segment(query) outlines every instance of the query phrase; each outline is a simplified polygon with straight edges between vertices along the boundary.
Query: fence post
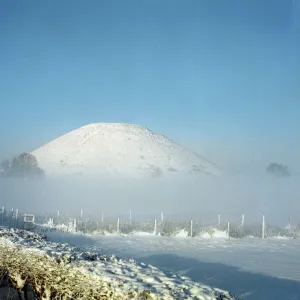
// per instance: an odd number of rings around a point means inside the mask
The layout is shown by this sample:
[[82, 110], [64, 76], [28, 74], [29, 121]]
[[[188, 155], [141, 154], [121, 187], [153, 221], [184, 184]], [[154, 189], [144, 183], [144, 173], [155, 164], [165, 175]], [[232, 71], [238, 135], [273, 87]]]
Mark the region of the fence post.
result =
[[221, 221], [221, 217], [219, 213], [218, 218], [218, 224], [220, 227]]
[[129, 221], [131, 225], [132, 216], [132, 213], [130, 208], [129, 213]]
[[244, 225], [244, 213], [242, 216], [242, 221], [241, 224], [243, 228]]
[[77, 223], [75, 218], [74, 221], [74, 225], [73, 226], [76, 233], [77, 231]]
[[227, 223], [228, 239], [230, 239], [230, 222]]
[[20, 210], [16, 209], [16, 218], [15, 216], [16, 220], [16, 228], [18, 228], [18, 217], [19, 211]]
[[104, 215], [102, 210], [101, 220], [102, 224], [104, 221]]
[[191, 218], [190, 225], [190, 236], [193, 237], [193, 221]]
[[165, 221], [164, 220], [164, 215], [162, 211], [161, 213], [161, 222]]
[[121, 233], [120, 232], [120, 221], [118, 216], [117, 223], [117, 234]]
[[80, 214], [82, 220], [83, 217], [83, 212], [82, 208]]
[[14, 208], [12, 208], [11, 213], [9, 224], [9, 228], [11, 228], [12, 224], [12, 221], [14, 212]]
[[157, 221], [155, 218], [154, 223], [154, 235], [157, 235]]
[[263, 214], [262, 225], [262, 239], [266, 238], [265, 237], [265, 217]]

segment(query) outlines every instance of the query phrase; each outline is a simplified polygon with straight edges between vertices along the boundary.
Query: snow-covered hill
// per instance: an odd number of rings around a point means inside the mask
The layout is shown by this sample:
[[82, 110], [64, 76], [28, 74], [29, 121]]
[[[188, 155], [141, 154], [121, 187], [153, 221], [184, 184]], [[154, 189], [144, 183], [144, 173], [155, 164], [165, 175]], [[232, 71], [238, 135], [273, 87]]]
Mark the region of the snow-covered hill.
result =
[[187, 149], [162, 135], [151, 131], [144, 127], [136, 125], [117, 123], [99, 123], [95, 124], [90, 124], [68, 133], [54, 140], [31, 153], [37, 158], [40, 167], [49, 175], [87, 175], [96, 174], [128, 176], [133, 177], [142, 177], [145, 175], [151, 177], [158, 177], [181, 173], [191, 173], [198, 174], [219, 175], [220, 171], [217, 167], [196, 153]]

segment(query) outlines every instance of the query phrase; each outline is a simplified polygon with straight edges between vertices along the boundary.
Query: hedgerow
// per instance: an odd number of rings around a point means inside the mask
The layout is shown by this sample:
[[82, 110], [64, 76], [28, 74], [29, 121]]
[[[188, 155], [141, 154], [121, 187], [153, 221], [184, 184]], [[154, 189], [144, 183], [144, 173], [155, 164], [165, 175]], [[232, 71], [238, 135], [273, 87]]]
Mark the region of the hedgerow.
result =
[[111, 283], [103, 281], [99, 278], [81, 270], [77, 267], [63, 260], [58, 260], [41, 252], [22, 248], [22, 247], [0, 242], [0, 283], [2, 278], [8, 277], [12, 285], [18, 292], [21, 298], [26, 299], [26, 295], [29, 288], [33, 290], [36, 299], [41, 300], [57, 300], [86, 299], [90, 300], [115, 299], [152, 299], [150, 292], [124, 291], [120, 292], [115, 289]]

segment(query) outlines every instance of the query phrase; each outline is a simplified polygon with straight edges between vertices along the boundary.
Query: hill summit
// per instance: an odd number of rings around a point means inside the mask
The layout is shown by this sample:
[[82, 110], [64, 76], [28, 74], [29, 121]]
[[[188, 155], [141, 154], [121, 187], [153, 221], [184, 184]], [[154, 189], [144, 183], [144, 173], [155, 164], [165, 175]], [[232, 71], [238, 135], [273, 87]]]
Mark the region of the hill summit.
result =
[[177, 173], [188, 173], [214, 175], [219, 175], [220, 171], [217, 167], [201, 156], [169, 139], [161, 134], [153, 132], [145, 127], [130, 124], [118, 123], [98, 123], [87, 125], [66, 134], [54, 140], [31, 153], [37, 158], [39, 166], [49, 175], [105, 175], [136, 177], [159, 177]]

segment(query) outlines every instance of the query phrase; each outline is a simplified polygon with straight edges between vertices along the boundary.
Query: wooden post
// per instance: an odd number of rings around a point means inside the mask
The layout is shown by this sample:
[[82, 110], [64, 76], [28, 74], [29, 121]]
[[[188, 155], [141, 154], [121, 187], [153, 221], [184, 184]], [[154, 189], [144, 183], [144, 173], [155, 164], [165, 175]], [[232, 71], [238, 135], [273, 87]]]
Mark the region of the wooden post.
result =
[[228, 235], [229, 240], [230, 238], [230, 224], [228, 221], [227, 227]]
[[18, 217], [19, 211], [20, 210], [16, 209], [16, 229], [18, 226]]
[[121, 233], [120, 232], [120, 221], [118, 216], [117, 223], [117, 234]]
[[73, 222], [74, 225], [73, 226], [76, 233], [77, 231], [77, 223], [76, 219], [74, 219], [74, 224]]

